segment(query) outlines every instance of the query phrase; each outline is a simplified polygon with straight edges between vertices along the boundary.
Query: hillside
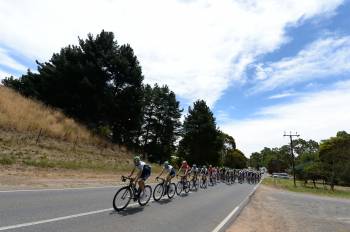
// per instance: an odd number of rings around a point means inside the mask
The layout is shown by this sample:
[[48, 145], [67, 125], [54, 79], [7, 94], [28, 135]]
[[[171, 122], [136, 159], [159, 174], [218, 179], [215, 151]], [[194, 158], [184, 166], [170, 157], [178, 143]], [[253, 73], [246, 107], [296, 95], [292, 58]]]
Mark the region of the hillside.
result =
[[123, 170], [130, 167], [130, 163], [131, 153], [124, 148], [109, 143], [93, 135], [89, 130], [72, 119], [65, 116], [63, 113], [45, 106], [39, 102], [26, 98], [11, 90], [5, 87], [0, 87], [0, 162], [1, 165], [17, 167], [30, 167], [61, 169], [85, 169], [107, 171]]

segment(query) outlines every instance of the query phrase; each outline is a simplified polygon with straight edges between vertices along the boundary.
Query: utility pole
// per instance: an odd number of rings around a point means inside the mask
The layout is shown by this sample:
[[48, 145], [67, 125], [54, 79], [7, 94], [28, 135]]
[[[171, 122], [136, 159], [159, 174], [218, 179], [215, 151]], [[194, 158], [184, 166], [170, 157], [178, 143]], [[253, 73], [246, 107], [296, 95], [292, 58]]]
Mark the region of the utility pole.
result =
[[290, 139], [290, 149], [292, 160], [293, 177], [294, 183], [294, 187], [296, 187], [296, 183], [295, 166], [295, 159], [293, 149], [293, 137], [297, 137], [301, 136], [297, 133], [293, 134], [292, 133], [291, 131], [289, 134], [286, 134], [285, 131], [283, 136], [288, 136]]

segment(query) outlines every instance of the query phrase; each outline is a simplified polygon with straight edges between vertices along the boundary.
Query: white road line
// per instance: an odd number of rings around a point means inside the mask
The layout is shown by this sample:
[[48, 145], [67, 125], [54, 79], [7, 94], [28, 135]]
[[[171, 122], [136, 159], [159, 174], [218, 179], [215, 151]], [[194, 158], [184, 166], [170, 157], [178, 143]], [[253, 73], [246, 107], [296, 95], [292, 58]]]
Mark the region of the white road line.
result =
[[50, 219], [33, 222], [26, 223], [14, 225], [10, 226], [0, 227], [0, 231], [11, 230], [9, 229], [14, 229], [31, 226], [41, 224], [58, 221], [85, 216], [93, 214], [96, 214], [112, 210], [114, 208], [107, 208], [109, 209], [104, 209], [100, 210], [92, 211], [84, 213], [77, 214], [61, 217]]
[[[8, 226], [0, 227], [0, 231], [4, 231], [7, 230], [20, 228], [27, 227], [35, 225], [42, 224], [59, 221], [75, 218], [85, 216], [91, 215], [93, 214], [97, 214], [113, 210], [113, 208], [106, 208], [108, 209], [104, 209], [93, 211], [77, 214], [66, 216], [49, 219], [32, 222], [14, 225]], [[138, 203], [132, 203], [134, 204], [130, 204], [129, 207], [139, 205]], [[148, 202], [153, 202], [154, 200], [152, 199]]]
[[116, 188], [124, 186], [122, 185], [117, 185], [115, 186], [107, 186], [93, 187], [89, 187], [71, 188], [65, 188], [57, 189], [59, 188], [53, 189], [31, 189], [13, 190], [1, 190], [0, 193], [6, 193], [23, 192], [32, 192], [49, 191], [59, 191], [76, 190], [93, 189], [113, 188], [116, 187]]
[[220, 230], [230, 219], [237, 211], [239, 209], [238, 205], [235, 209], [234, 207], [234, 210], [231, 211], [229, 215], [227, 215], [227, 217], [213, 230], [212, 231], [212, 232], [216, 232], [220, 231]]
[[226, 216], [215, 229], [210, 232], [219, 232], [222, 228], [234, 215], [238, 210], [238, 209], [242, 207], [242, 205], [256, 190], [260, 184], [262, 180], [253, 188], [253, 190], [247, 195], [249, 196], [245, 197], [243, 201], [229, 213], [230, 214]]

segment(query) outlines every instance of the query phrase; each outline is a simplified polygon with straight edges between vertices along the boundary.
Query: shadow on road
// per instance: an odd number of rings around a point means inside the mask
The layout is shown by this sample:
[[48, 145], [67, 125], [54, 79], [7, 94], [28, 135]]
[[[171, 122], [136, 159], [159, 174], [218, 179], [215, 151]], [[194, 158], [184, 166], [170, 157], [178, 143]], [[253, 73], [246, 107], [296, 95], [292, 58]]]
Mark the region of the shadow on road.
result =
[[127, 208], [122, 211], [118, 212], [117, 211], [113, 211], [109, 214], [112, 215], [119, 215], [126, 216], [135, 214], [140, 212], [144, 210], [144, 207], [139, 206], [137, 207], [133, 207]]
[[164, 205], [162, 204], [166, 204], [172, 201], [172, 199], [165, 199], [158, 201], [154, 201], [154, 203]]
[[182, 197], [186, 197], [190, 194], [188, 193], [182, 193], [179, 195], [176, 196]]

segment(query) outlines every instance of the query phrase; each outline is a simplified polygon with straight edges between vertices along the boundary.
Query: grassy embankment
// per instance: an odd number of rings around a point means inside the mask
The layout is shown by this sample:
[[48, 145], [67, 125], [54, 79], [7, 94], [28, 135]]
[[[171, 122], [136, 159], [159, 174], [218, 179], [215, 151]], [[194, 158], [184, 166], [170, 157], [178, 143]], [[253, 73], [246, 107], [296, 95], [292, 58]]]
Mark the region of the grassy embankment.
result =
[[331, 191], [329, 186], [324, 186], [320, 183], [316, 183], [316, 188], [314, 188], [312, 181], [305, 185], [303, 181], [297, 181], [297, 187], [294, 187], [293, 179], [281, 179], [268, 177], [263, 179], [262, 183], [268, 186], [287, 190], [295, 192], [304, 193], [316, 194], [316, 195], [332, 197], [350, 198], [350, 187], [346, 187], [338, 186], [335, 187], [335, 192]]
[[[7, 88], [0, 86], [0, 167], [21, 169], [30, 167], [32, 169], [52, 169], [85, 170], [101, 172], [122, 172], [130, 169], [132, 165], [131, 159], [133, 154], [124, 147], [118, 146], [107, 142], [93, 135], [89, 130], [72, 119], [67, 117], [61, 112], [43, 105], [39, 102], [28, 99]], [[154, 166], [156, 171], [160, 167]]]

